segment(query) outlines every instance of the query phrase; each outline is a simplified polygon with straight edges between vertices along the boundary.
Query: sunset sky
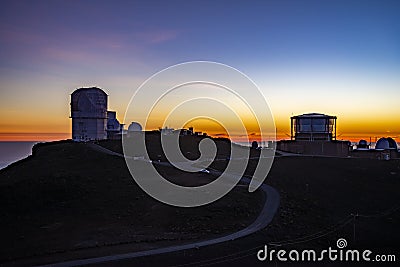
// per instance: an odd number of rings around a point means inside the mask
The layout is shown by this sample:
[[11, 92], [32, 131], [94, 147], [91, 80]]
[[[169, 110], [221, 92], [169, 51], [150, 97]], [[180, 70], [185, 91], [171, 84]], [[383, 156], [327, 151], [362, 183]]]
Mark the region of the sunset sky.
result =
[[[95, 86], [103, 88], [109, 96], [109, 109], [117, 111], [117, 116], [121, 123], [130, 98], [137, 88], [153, 74], [169, 66], [188, 61], [200, 60], [220, 62], [231, 66], [243, 72], [255, 82], [266, 97], [274, 116], [279, 138], [286, 138], [290, 131], [290, 116], [312, 112], [318, 112], [337, 116], [339, 139], [351, 139], [390, 136], [400, 139], [400, 1], [256, 1], [237, 4], [232, 1], [8, 1], [2, 1], [0, 16], [0, 140], [54, 140], [70, 138], [71, 127], [70, 110], [70, 94], [78, 87]], [[203, 129], [212, 134], [218, 134], [220, 129]]]

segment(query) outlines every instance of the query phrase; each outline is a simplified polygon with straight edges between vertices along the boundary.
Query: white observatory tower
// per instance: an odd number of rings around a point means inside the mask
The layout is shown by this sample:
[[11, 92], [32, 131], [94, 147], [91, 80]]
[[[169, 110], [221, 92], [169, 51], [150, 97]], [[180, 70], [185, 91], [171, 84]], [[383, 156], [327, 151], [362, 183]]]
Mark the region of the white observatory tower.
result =
[[102, 90], [95, 87], [89, 88], [80, 88], [74, 91], [71, 95], [71, 107], [72, 129], [72, 140], [77, 141], [101, 140], [107, 138], [107, 134], [106, 130], [107, 126], [107, 101], [108, 95]]

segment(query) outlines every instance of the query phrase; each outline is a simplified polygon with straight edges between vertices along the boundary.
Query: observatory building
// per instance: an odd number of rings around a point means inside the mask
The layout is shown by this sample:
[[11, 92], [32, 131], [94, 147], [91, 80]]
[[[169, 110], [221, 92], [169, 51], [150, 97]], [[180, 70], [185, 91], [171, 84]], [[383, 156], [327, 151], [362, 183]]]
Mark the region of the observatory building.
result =
[[362, 139], [362, 141], [361, 139], [357, 145], [357, 150], [367, 150], [371, 147], [370, 146], [366, 140]]
[[348, 156], [351, 148], [349, 141], [336, 141], [336, 123], [337, 117], [318, 113], [309, 113], [291, 117], [291, 140], [282, 140], [277, 142], [277, 150], [299, 154], [312, 155], [337, 156], [345, 157]]
[[142, 126], [137, 122], [132, 122], [129, 126], [128, 128], [128, 132], [141, 132], [142, 130]]
[[385, 138], [383, 137], [379, 139], [376, 144], [375, 147], [376, 150], [392, 150], [397, 151], [397, 144], [395, 140], [390, 137]]
[[130, 137], [138, 136], [139, 135], [143, 134], [142, 127], [139, 122], [131, 122], [131, 123], [128, 128], [127, 132], [127, 136]]
[[71, 107], [72, 129], [72, 139], [75, 141], [80, 141], [101, 140], [107, 138], [107, 105], [108, 95], [101, 89], [94, 87], [88, 88], [80, 88], [74, 91], [71, 95]]
[[400, 152], [396, 142], [393, 138], [389, 137], [381, 137], [376, 143], [374, 148], [370, 148], [370, 146], [366, 140], [360, 140], [358, 145], [356, 149], [351, 152], [351, 156], [354, 157], [364, 158], [377, 159], [383, 160], [396, 159], [400, 158]]
[[336, 140], [336, 123], [337, 117], [323, 114], [315, 113], [310, 113], [291, 117], [291, 140], [302, 141], [329, 141]]
[[107, 111], [107, 125], [106, 129], [107, 135], [107, 139], [112, 140], [120, 140], [122, 137], [124, 124], [120, 124], [116, 117], [116, 112], [114, 111]]

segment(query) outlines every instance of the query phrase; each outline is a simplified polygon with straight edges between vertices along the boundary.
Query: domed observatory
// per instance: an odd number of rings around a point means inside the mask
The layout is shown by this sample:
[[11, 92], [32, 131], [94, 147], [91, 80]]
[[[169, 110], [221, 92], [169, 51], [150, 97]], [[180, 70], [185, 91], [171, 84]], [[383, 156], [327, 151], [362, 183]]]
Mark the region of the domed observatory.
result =
[[375, 149], [378, 150], [397, 150], [397, 144], [395, 140], [389, 137], [387, 138], [380, 138], [377, 142], [375, 146]]
[[398, 147], [396, 142], [393, 138], [387, 137], [388, 138], [381, 137], [377, 142], [375, 146], [375, 151], [379, 152], [378, 157], [380, 159], [388, 160], [392, 158], [399, 158], [400, 156], [400, 151], [398, 151]]
[[141, 124], [137, 122], [130, 122], [132, 123], [128, 126], [127, 133], [127, 137], [137, 137], [143, 134], [144, 134]]
[[101, 89], [94, 87], [88, 88], [80, 88], [74, 91], [71, 95], [71, 107], [72, 129], [72, 139], [75, 141], [85, 141], [106, 139], [107, 137], [106, 129], [107, 125], [107, 94]]
[[[144, 140], [141, 138], [145, 138], [145, 133], [140, 123], [136, 122], [131, 122], [131, 123], [128, 127], [126, 134], [127, 135], [124, 135], [125, 140], [125, 144], [127, 143], [136, 144], [134, 145], [130, 145], [124, 146], [124, 154], [130, 156], [143, 158], [143, 156], [147, 154], [146, 148], [142, 148], [140, 144], [141, 140]], [[144, 146], [147, 147], [147, 144]], [[145, 149], [146, 150], [141, 150], [141, 149]]]
[[141, 132], [142, 130], [142, 126], [137, 122], [132, 122], [129, 126], [128, 128], [128, 132]]
[[362, 139], [362, 141], [361, 139], [357, 145], [357, 149], [362, 150], [367, 150], [369, 149], [369, 145], [367, 141]]
[[310, 113], [291, 117], [291, 140], [302, 141], [331, 141], [336, 140], [336, 123], [337, 117], [323, 114], [315, 113]]

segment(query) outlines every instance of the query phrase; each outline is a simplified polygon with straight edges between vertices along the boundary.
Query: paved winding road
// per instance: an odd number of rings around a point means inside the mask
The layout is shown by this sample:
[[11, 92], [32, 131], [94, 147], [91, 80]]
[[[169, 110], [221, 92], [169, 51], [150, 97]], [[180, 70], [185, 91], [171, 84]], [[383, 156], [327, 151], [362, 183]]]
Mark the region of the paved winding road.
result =
[[[280, 198], [279, 193], [272, 187], [265, 184], [261, 184], [260, 188], [266, 196], [264, 205], [259, 215], [253, 223], [245, 228], [237, 232], [217, 238], [181, 245], [172, 246], [148, 250], [136, 252], [91, 258], [60, 262], [41, 266], [52, 267], [78, 266], [121, 260], [166, 253], [179, 251], [207, 246], [237, 239], [254, 233], [266, 227], [272, 220], [279, 206]], [[112, 155], [123, 156], [123, 155], [94, 144], [90, 144], [94, 149]], [[247, 184], [250, 184], [250, 179], [244, 176], [241, 181]], [[213, 175], [218, 174], [214, 169], [212, 172]]]

